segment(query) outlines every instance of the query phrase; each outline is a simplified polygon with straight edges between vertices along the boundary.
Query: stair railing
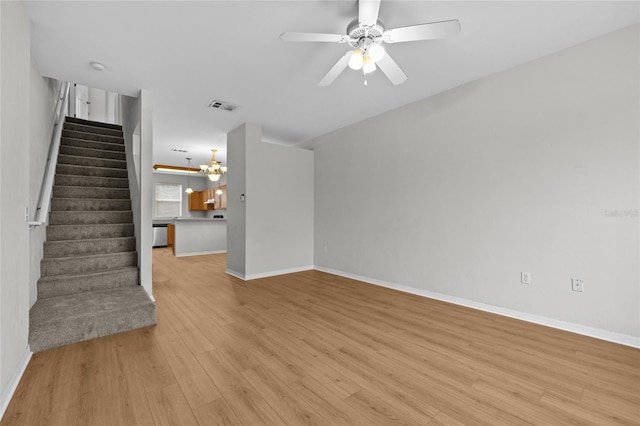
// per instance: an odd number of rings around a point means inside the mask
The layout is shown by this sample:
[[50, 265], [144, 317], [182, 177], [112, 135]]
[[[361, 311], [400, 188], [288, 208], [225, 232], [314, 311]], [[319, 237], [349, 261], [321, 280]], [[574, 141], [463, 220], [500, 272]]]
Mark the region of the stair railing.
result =
[[33, 221], [28, 222], [30, 228], [40, 226], [46, 223], [51, 200], [59, 150], [69, 97], [69, 91], [70, 83], [66, 81], [62, 83], [56, 102], [54, 125], [51, 143], [50, 144], [43, 182], [41, 187], [36, 210]]

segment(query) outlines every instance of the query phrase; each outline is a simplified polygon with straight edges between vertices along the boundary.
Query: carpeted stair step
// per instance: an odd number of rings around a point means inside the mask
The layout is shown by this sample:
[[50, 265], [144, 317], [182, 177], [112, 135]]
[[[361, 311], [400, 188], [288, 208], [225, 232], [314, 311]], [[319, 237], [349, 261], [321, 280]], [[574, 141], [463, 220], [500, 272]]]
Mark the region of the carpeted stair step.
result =
[[76, 225], [99, 224], [111, 224], [132, 223], [133, 219], [133, 214], [131, 210], [127, 211], [51, 211], [49, 217], [49, 225]]
[[101, 177], [124, 178], [128, 178], [128, 174], [126, 169], [119, 169], [100, 167], [92, 167], [77, 165], [63, 164], [58, 163], [56, 170], [56, 174], [72, 175], [81, 176]]
[[93, 176], [63, 175], [59, 174], [55, 178], [55, 185], [64, 186], [80, 186], [93, 187], [116, 188], [129, 188], [129, 184], [128, 179], [118, 178], [113, 178]]
[[125, 152], [97, 149], [90, 148], [69, 146], [65, 145], [60, 145], [60, 154], [67, 155], [82, 156], [95, 158], [116, 159], [114, 160], [126, 161], [126, 156]]
[[58, 275], [66, 275], [83, 274], [108, 271], [112, 269], [117, 269], [122, 267], [133, 266], [137, 266], [137, 253], [134, 251], [130, 252], [125, 252], [76, 257], [52, 258], [44, 258], [41, 262], [41, 276], [46, 277]]
[[81, 225], [49, 225], [46, 231], [47, 241], [76, 240], [83, 239], [116, 238], [133, 236], [134, 232], [133, 223], [124, 223], [120, 224], [103, 224]]
[[60, 154], [58, 157], [58, 164], [64, 164], [84, 166], [89, 167], [112, 168], [122, 169], [126, 169], [126, 161], [121, 160], [117, 160], [97, 158], [86, 157], [82, 156], [66, 155]]
[[155, 304], [139, 284], [139, 274], [125, 150], [121, 126], [67, 117], [56, 170], [56, 178], [41, 264], [41, 277], [38, 283], [38, 300], [30, 310], [29, 341], [32, 351], [38, 351], [156, 324]]
[[104, 254], [133, 251], [136, 251], [136, 244], [135, 237], [117, 237], [119, 238], [97, 239], [65, 240], [55, 241], [46, 241], [44, 244], [44, 258], [59, 258], [77, 256], [84, 256], [100, 254]]
[[40, 299], [35, 303], [30, 312], [29, 342], [32, 351], [37, 352], [64, 345], [156, 324], [155, 306], [142, 286], [126, 286], [104, 291], [94, 291], [56, 297]]
[[53, 198], [66, 198], [89, 199], [130, 199], [129, 188], [111, 188], [97, 187], [75, 186], [62, 186], [56, 185], [53, 189]]
[[121, 152], [125, 152], [125, 145], [105, 142], [92, 141], [88, 140], [81, 139], [67, 138], [61, 138], [61, 147], [64, 146], [84, 148], [97, 149], [104, 150]]
[[62, 133], [62, 137], [68, 138], [72, 138], [90, 140], [94, 141], [107, 142], [117, 144], [123, 144], [125, 140], [121, 137], [117, 137], [92, 133], [79, 132], [77, 131], [63, 129]]
[[116, 211], [131, 210], [131, 204], [130, 200], [120, 199], [111, 199], [107, 200], [93, 199], [70, 199], [54, 198], [51, 202], [51, 211]]
[[64, 125], [64, 129], [74, 131], [89, 133], [99, 134], [116, 137], [123, 137], [123, 133], [122, 130], [111, 129], [92, 125], [79, 124], [79, 123], [66, 122]]
[[67, 275], [63, 275], [44, 277], [38, 281], [38, 299], [54, 297], [92, 291], [100, 291], [127, 286], [134, 286], [138, 285], [138, 267], [131, 266], [118, 269], [87, 274]]
[[65, 123], [71, 123], [84, 125], [94, 127], [98, 127], [117, 130], [122, 130], [122, 126], [120, 125], [108, 123], [98, 122], [84, 119], [73, 117], [65, 117]]

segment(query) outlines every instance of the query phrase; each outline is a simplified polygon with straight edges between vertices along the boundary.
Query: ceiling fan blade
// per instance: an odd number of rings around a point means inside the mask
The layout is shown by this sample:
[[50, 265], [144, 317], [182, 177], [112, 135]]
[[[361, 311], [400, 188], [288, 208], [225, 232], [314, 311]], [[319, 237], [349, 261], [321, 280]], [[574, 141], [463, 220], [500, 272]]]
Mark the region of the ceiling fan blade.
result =
[[397, 85], [401, 84], [409, 78], [406, 75], [393, 59], [388, 55], [390, 54], [386, 53], [384, 55], [376, 64], [389, 79], [393, 85]]
[[319, 83], [319, 86], [327, 86], [331, 84], [342, 72], [348, 65], [352, 53], [353, 52], [349, 51], [334, 65]]
[[380, 3], [380, 0], [358, 0], [359, 14], [358, 22], [362, 25], [368, 26], [372, 26], [377, 23]]
[[450, 37], [460, 32], [461, 26], [458, 20], [443, 21], [396, 28], [388, 30], [383, 33], [383, 40], [387, 43], [391, 43], [426, 40]]
[[284, 32], [279, 36], [283, 41], [298, 42], [327, 42], [344, 43], [349, 41], [349, 36], [345, 35], [337, 34], [315, 33], [287, 32]]

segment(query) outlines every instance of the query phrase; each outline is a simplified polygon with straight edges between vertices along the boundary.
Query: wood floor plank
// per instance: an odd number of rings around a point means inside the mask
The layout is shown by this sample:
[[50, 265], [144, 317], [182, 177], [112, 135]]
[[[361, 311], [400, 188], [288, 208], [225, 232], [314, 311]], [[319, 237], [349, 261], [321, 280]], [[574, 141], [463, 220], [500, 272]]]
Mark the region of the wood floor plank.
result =
[[192, 409], [196, 409], [202, 405], [212, 402], [221, 397], [219, 390], [212, 382], [178, 334], [170, 334], [157, 337], [159, 343], [183, 393], [185, 397]]
[[346, 402], [346, 398], [356, 392], [349, 393], [346, 397], [336, 394], [331, 387], [324, 385], [328, 382], [324, 380], [316, 380], [312, 376], [307, 376], [298, 381], [289, 385], [294, 392], [311, 406], [332, 425], [372, 425], [372, 423]]
[[232, 409], [228, 405], [223, 398], [219, 398], [194, 410], [194, 413], [199, 424], [204, 425], [235, 426], [243, 424], [234, 413]]
[[176, 383], [150, 392], [149, 391], [146, 395], [153, 418], [156, 425], [187, 426], [194, 425], [199, 425], [179, 385]]
[[640, 414], [640, 350], [397, 291], [313, 270], [245, 282], [225, 274], [226, 255], [212, 255], [175, 258], [168, 249], [154, 249], [153, 279], [159, 325], [38, 353], [31, 360], [1, 421], [0, 426], [77, 425], [276, 425], [327, 424], [334, 425], [425, 424], [432, 425], [637, 425]]
[[243, 424], [251, 425], [256, 424], [283, 425], [285, 424], [271, 406], [232, 365], [223, 355], [214, 350], [197, 355], [198, 361], [205, 370], [214, 383], [220, 390], [226, 402]]
[[243, 371], [242, 374], [247, 380], [269, 403], [283, 420], [286, 424], [307, 425], [323, 425], [329, 423], [309, 406], [304, 399], [299, 398], [291, 388], [268, 369], [261, 365], [258, 365], [250, 369]]

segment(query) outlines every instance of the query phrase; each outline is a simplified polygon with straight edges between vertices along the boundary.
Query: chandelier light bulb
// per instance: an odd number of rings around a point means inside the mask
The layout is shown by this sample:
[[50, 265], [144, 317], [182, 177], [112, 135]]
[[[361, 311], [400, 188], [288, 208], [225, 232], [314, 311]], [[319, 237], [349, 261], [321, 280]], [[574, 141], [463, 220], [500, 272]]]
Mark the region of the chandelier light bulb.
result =
[[371, 57], [367, 56], [364, 57], [364, 62], [362, 68], [364, 74], [368, 74], [376, 70], [376, 66], [375, 63]]
[[368, 56], [375, 62], [377, 62], [382, 59], [385, 53], [385, 50], [383, 46], [379, 44], [375, 43], [372, 43], [367, 50]]
[[364, 55], [362, 49], [358, 48], [353, 51], [350, 59], [348, 64], [351, 69], [358, 70], [362, 69], [364, 61]]

